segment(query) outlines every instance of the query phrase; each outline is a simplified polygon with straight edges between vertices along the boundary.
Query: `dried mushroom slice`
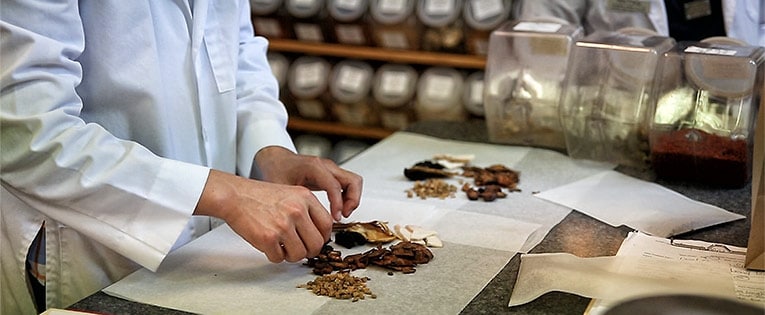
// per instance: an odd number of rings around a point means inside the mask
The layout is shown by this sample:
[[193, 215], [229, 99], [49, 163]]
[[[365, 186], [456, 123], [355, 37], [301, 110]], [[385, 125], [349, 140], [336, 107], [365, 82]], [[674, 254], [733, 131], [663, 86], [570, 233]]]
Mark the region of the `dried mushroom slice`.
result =
[[446, 170], [444, 166], [440, 164], [429, 161], [423, 161], [415, 164], [409, 168], [404, 168], [404, 175], [410, 180], [423, 180], [433, 178], [446, 178], [454, 176], [456, 174]]
[[[369, 243], [387, 243], [397, 239], [397, 238], [388, 227], [386, 222], [378, 221], [369, 221], [371, 222], [334, 223], [333, 228], [336, 232], [336, 239], [340, 233], [341, 238], [347, 236], [342, 233], [356, 233], [361, 236]], [[346, 242], [342, 246], [350, 245], [350, 243]], [[358, 244], [358, 238], [354, 241]]]

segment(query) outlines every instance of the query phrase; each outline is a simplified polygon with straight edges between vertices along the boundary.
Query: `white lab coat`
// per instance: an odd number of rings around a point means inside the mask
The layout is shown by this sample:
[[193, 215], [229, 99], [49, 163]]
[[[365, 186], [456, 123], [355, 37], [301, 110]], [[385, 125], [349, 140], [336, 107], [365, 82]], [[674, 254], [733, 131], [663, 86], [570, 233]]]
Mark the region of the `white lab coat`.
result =
[[[550, 17], [557, 18], [569, 23], [582, 26], [587, 34], [600, 30], [614, 31], [627, 27], [636, 27], [654, 30], [660, 35], [669, 36], [669, 29], [664, 0], [622, 0], [627, 4], [647, 3], [647, 8], [646, 12], [634, 11], [616, 11], [606, 9], [606, 0], [524, 0], [520, 6], [518, 18], [523, 19], [532, 19]], [[751, 45], [765, 46], [765, 0], [723, 0], [723, 16], [726, 32], [729, 37], [739, 39]]]
[[209, 218], [191, 216], [211, 168], [250, 176], [254, 154], [265, 146], [276, 145], [295, 150], [286, 130], [287, 113], [278, 99], [278, 87], [265, 59], [266, 39], [253, 37], [248, 0], [229, 1], [185, 0], [135, 1], [120, 0], [42, 1], [4, 1], [0, 10], [0, 148], [2, 187], [0, 191], [0, 246], [1, 276], [0, 314], [26, 314], [35, 312], [25, 281], [24, 262], [29, 246], [44, 221], [46, 236], [46, 290], [48, 307], [65, 307], [113, 282], [141, 266], [155, 271], [174, 244], [181, 244], [210, 229]]

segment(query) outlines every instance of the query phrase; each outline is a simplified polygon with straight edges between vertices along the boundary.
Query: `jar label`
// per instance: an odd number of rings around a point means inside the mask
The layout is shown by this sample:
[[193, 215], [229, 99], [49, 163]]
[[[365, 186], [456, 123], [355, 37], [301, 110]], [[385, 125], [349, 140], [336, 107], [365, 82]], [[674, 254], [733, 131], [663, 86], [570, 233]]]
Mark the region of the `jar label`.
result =
[[499, 15], [503, 12], [504, 8], [502, 0], [474, 0], [472, 3], [472, 14], [475, 19], [479, 21], [491, 18]]
[[353, 93], [359, 91], [362, 83], [368, 80], [368, 76], [367, 73], [360, 69], [353, 67], [347, 66], [342, 68], [341, 68], [338, 74], [338, 87], [342, 90]]
[[378, 3], [378, 7], [381, 12], [387, 14], [396, 14], [404, 11], [406, 7], [405, 6], [407, 0], [380, 0]]
[[404, 33], [400, 32], [394, 32], [381, 32], [380, 35], [382, 42], [383, 46], [387, 48], [400, 49], [409, 49], [408, 41]]
[[304, 64], [298, 65], [295, 71], [296, 75], [296, 83], [298, 87], [305, 88], [309, 88], [313, 87], [318, 86], [323, 78], [323, 69], [322, 64], [318, 63], [310, 63], [308, 64]]
[[310, 41], [315, 42], [320, 42], [324, 41], [322, 32], [320, 26], [314, 24], [297, 23], [295, 26], [295, 34], [298, 40]]
[[407, 87], [410, 83], [409, 77], [407, 76], [405, 72], [397, 71], [386, 71], [381, 74], [381, 90], [384, 95], [401, 95], [405, 93]]
[[736, 56], [737, 52], [738, 51], [734, 50], [714, 48], [706, 48], [695, 46], [690, 46], [683, 50], [687, 53], [697, 53], [715, 55]]
[[449, 99], [450, 94], [453, 92], [454, 86], [455, 84], [451, 77], [445, 76], [432, 76], [426, 83], [425, 90], [425, 94], [428, 98], [440, 100], [444, 100]]
[[298, 7], [313, 7], [315, 2], [318, 0], [293, 0], [293, 4]]
[[339, 43], [344, 44], [361, 45], [365, 44], [365, 38], [362, 27], [358, 25], [348, 24], [339, 24], [335, 27], [337, 38]]
[[558, 31], [563, 25], [557, 23], [541, 22], [520, 22], [513, 27], [513, 31], [526, 31], [548, 33], [553, 33]]
[[426, 4], [424, 8], [424, 12], [428, 15], [448, 15], [454, 8], [454, 0], [426, 0]]
[[359, 8], [361, 4], [361, 0], [336, 0], [334, 5], [338, 8], [352, 11], [357, 9]]

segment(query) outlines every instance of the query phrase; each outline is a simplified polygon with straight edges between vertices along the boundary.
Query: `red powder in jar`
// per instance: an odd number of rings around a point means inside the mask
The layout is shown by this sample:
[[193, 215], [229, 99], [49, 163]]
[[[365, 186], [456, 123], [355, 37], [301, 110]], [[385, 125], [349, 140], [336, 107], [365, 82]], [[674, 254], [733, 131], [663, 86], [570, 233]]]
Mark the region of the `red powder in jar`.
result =
[[750, 162], [747, 141], [743, 140], [737, 140], [712, 134], [696, 129], [683, 129], [666, 133], [654, 133], [651, 149], [652, 164], [657, 176], [665, 179], [697, 181], [717, 186], [732, 187], [742, 187], [750, 181]]

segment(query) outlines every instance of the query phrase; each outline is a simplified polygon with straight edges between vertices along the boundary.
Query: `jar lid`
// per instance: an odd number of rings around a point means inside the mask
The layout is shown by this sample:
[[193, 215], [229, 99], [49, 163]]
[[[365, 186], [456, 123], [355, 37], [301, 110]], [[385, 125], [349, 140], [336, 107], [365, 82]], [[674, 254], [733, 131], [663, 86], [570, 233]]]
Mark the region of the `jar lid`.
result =
[[686, 74], [690, 81], [701, 89], [706, 90], [716, 96], [729, 97], [742, 97], [752, 93], [752, 89], [755, 83], [757, 71], [757, 66], [752, 57], [761, 58], [763, 48], [755, 49], [755, 47], [746, 46], [741, 42], [729, 38], [715, 37], [696, 43], [691, 43], [683, 49], [685, 60], [684, 66]]
[[328, 61], [319, 57], [306, 55], [295, 59], [289, 69], [288, 82], [289, 91], [295, 96], [299, 98], [316, 98], [326, 91], [328, 83], [327, 77], [329, 76], [331, 66]]
[[372, 93], [376, 101], [386, 107], [397, 107], [403, 105], [412, 99], [415, 93], [418, 79], [418, 73], [411, 65], [405, 64], [384, 64], [376, 71], [372, 87]]
[[347, 59], [339, 62], [333, 67], [329, 87], [331, 95], [337, 100], [343, 103], [355, 103], [361, 101], [368, 96], [371, 86], [371, 82], [374, 72], [373, 68], [366, 62], [358, 60]]
[[349, 22], [358, 19], [363, 16], [366, 11], [367, 13], [368, 4], [368, 0], [328, 0], [327, 5], [328, 10], [331, 17], [342, 22]]
[[374, 21], [387, 25], [401, 23], [409, 17], [414, 15], [415, 5], [415, 0], [371, 0], [369, 7], [370, 15]]
[[286, 7], [288, 12], [293, 16], [299, 18], [305, 18], [317, 15], [325, 4], [324, 0], [286, 0]]
[[543, 20], [521, 20], [510, 26], [508, 32], [512, 32], [513, 36], [508, 39], [511, 43], [512, 53], [518, 61], [518, 65], [531, 72], [538, 77], [553, 80], [562, 80], [567, 68], [569, 55], [572, 44], [581, 37], [582, 29], [578, 27], [572, 26], [561, 20], [545, 19]]
[[456, 21], [460, 16], [462, 4], [462, 0], [422, 0], [417, 2], [417, 16], [424, 25], [431, 27], [440, 27], [448, 25]]
[[631, 28], [624, 28], [604, 36], [601, 42], [606, 53], [606, 60], [612, 75], [623, 82], [629, 84], [647, 84], [654, 80], [656, 73], [658, 60], [659, 56], [670, 50], [674, 47], [675, 43], [673, 38], [659, 35], [655, 31], [639, 28], [629, 27]]
[[482, 30], [491, 30], [496, 28], [501, 24], [509, 19], [512, 5], [512, 0], [474, 0], [472, 1], [467, 1], [463, 7], [463, 16], [467, 25], [473, 29]]
[[250, 4], [251, 12], [257, 15], [264, 15], [271, 14], [277, 11], [283, 4], [283, 0], [250, 0]]

